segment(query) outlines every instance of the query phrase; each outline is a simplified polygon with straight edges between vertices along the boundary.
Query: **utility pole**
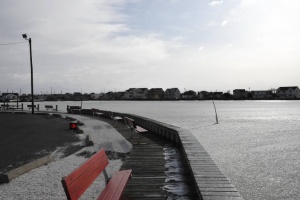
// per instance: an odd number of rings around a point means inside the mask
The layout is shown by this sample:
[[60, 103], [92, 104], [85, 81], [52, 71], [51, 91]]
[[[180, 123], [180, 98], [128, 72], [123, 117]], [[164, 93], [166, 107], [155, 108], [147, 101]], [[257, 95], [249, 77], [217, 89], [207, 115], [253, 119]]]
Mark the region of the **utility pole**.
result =
[[30, 56], [31, 72], [31, 102], [32, 110], [32, 114], [34, 114], [34, 99], [33, 84], [33, 71], [32, 56], [32, 51], [31, 42], [31, 38], [27, 39], [27, 35], [26, 34], [22, 34], [22, 35], [24, 39], [29, 41], [30, 51]]

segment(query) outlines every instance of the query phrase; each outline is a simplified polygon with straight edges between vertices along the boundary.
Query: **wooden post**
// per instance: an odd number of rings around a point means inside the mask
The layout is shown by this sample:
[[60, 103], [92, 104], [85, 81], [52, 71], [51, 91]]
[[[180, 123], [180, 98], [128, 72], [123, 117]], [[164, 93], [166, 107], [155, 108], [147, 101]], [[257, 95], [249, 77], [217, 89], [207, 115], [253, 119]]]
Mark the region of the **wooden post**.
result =
[[214, 101], [212, 100], [214, 106], [216, 117], [216, 124], [218, 124], [218, 118], [216, 109]]

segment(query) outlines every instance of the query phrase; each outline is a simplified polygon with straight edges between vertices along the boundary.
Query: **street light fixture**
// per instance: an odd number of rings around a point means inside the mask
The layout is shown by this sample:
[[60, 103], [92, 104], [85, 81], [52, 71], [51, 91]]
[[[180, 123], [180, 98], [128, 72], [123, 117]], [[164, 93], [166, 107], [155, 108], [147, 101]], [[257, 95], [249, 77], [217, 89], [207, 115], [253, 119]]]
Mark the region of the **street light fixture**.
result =
[[27, 39], [27, 34], [22, 34], [22, 36], [24, 39], [29, 41], [30, 52], [30, 56], [31, 72], [31, 104], [32, 114], [34, 114], [34, 99], [33, 84], [33, 72], [32, 57], [32, 53], [31, 42], [31, 38]]

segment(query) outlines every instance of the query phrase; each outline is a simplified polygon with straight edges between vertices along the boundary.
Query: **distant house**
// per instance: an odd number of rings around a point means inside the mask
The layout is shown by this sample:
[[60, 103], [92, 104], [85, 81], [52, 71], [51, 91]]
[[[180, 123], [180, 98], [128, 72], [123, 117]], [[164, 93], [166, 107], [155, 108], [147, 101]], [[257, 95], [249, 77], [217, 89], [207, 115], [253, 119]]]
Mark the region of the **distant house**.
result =
[[138, 88], [134, 90], [133, 91], [133, 99], [138, 99], [142, 100], [143, 99], [147, 99], [148, 92], [149, 92], [148, 88]]
[[133, 99], [134, 94], [134, 90], [136, 90], [136, 88], [131, 88], [127, 90], [126, 90], [122, 98], [123, 99], [128, 100]]
[[90, 95], [90, 99], [93, 100], [97, 100], [101, 97], [99, 96], [103, 96], [100, 94], [91, 93]]
[[213, 92], [212, 94], [212, 98], [215, 99], [222, 99], [223, 95], [222, 97], [223, 93], [224, 92]]
[[181, 98], [184, 100], [189, 100], [196, 99], [197, 96], [195, 91], [191, 90], [187, 91], [183, 93]]
[[115, 94], [114, 96], [115, 93], [111, 91], [109, 92], [107, 92], [104, 96], [104, 100], [114, 100], [115, 98]]
[[164, 99], [164, 92], [162, 88], [153, 88], [148, 91], [148, 95], [147, 96], [149, 100], [160, 100]]
[[123, 93], [122, 99], [130, 100], [135, 99], [139, 100], [137, 99], [147, 99], [148, 89], [146, 88], [131, 88], [127, 90]]
[[197, 98], [202, 100], [215, 99], [221, 99], [225, 98], [223, 96], [223, 92], [213, 92], [201, 91], [200, 93], [199, 91]]
[[65, 96], [65, 100], [69, 101], [73, 100], [73, 95], [69, 93], [67, 93], [63, 96]]
[[164, 94], [164, 98], [168, 100], [176, 100], [180, 99], [180, 92], [178, 88], [169, 88], [168, 90], [167, 88]]
[[204, 100], [205, 99], [209, 99], [210, 97], [210, 93], [206, 91], [200, 91], [202, 92], [198, 92], [198, 99]]
[[233, 90], [233, 98], [236, 99], [247, 99], [249, 95], [249, 92], [244, 89], [237, 89]]
[[225, 101], [226, 100], [232, 99], [232, 94], [231, 96], [230, 91], [228, 91], [224, 93], [223, 92], [222, 97]]
[[255, 99], [272, 99], [273, 97], [273, 95], [272, 90], [261, 90], [259, 91], [251, 91], [252, 94], [252, 98]]
[[11, 101], [19, 99], [18, 98], [18, 93], [2, 93], [2, 99], [0, 100], [5, 101]]
[[300, 98], [300, 91], [298, 86], [292, 86], [288, 87], [280, 87], [276, 90], [276, 94], [278, 98], [283, 99], [296, 99]]
[[122, 99], [122, 97], [123, 97], [125, 92], [116, 92], [115, 95], [115, 99], [119, 99], [118, 100]]
[[82, 101], [84, 99], [84, 95], [83, 97], [82, 93], [78, 92], [74, 92], [73, 95], [72, 99], [74, 100], [72, 101]]

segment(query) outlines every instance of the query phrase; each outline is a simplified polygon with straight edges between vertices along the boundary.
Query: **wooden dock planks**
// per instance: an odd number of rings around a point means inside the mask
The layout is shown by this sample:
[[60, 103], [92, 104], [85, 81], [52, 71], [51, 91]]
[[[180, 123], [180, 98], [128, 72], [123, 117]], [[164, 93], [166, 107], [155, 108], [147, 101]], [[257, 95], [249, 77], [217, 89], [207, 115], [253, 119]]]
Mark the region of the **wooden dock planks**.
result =
[[[196, 194], [194, 187], [190, 182], [190, 172], [186, 163], [182, 162], [184, 158], [178, 147], [177, 149], [171, 142], [149, 131], [149, 132], [140, 136], [140, 140], [141, 144], [135, 145], [123, 164], [120, 170], [128, 169], [132, 169], [132, 178], [128, 183], [123, 195], [123, 199], [149, 199], [153, 200], [160, 199], [171, 199], [172, 195], [178, 199], [195, 199]], [[123, 123], [119, 123], [119, 126], [115, 128], [127, 139], [130, 135], [130, 130], [123, 128]], [[176, 150], [176, 155], [172, 155], [168, 158], [168, 149]], [[136, 143], [136, 138], [128, 139], [131, 143]], [[172, 166], [174, 162], [174, 158], [177, 162], [176, 167]], [[184, 190], [179, 193], [178, 188], [184, 188]], [[172, 162], [171, 164], [167, 162]]]

